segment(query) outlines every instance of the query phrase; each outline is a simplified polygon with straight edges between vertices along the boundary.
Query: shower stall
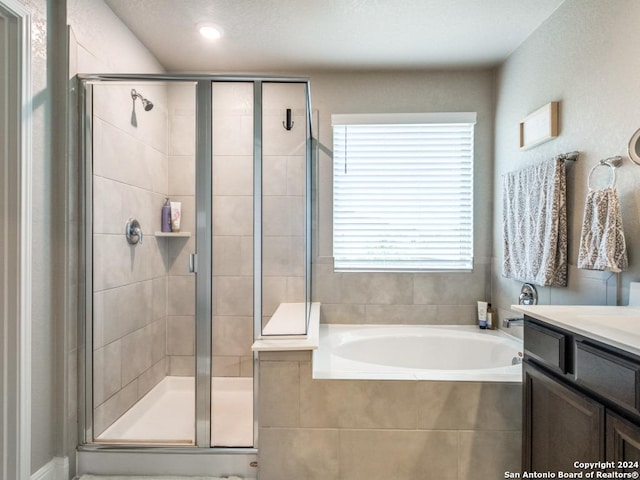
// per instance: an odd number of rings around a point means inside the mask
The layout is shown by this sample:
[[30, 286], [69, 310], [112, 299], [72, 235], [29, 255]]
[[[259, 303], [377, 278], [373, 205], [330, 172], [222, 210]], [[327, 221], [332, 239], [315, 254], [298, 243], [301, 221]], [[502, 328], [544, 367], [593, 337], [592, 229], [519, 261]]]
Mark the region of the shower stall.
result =
[[[90, 75], [79, 78], [80, 132], [84, 198], [84, 360], [81, 364], [82, 449], [101, 451], [117, 448], [157, 447], [165, 452], [195, 450], [212, 452], [258, 448], [258, 361], [251, 349], [254, 339], [266, 336], [265, 327], [280, 304], [297, 304], [301, 313], [301, 330], [283, 333], [304, 334], [308, 323], [311, 295], [311, 194], [312, 148], [309, 80], [302, 78], [156, 75], [144, 76]], [[162, 208], [169, 208], [173, 222], [168, 226]]]

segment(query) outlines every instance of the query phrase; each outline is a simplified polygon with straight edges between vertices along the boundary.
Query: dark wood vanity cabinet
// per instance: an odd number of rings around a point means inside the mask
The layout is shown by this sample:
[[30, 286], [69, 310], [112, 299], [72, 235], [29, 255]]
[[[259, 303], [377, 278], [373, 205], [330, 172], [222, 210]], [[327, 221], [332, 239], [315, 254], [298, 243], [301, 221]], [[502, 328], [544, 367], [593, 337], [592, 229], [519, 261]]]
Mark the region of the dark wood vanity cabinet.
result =
[[[607, 461], [613, 461], [617, 466], [620, 461], [624, 464], [633, 464], [640, 463], [640, 427], [612, 413], [608, 413], [606, 420], [606, 443]], [[638, 471], [638, 468], [632, 467], [628, 469], [634, 471]], [[622, 468], [623, 471], [627, 469]]]
[[525, 446], [524, 471], [576, 472], [573, 465], [576, 459], [595, 462], [604, 458], [604, 443], [605, 410], [602, 405], [576, 392], [529, 364], [525, 364], [524, 370], [525, 410], [525, 421], [523, 427], [525, 431]]
[[[640, 358], [588, 338], [546, 324], [526, 316], [524, 337], [525, 355], [523, 375], [524, 388], [523, 437], [523, 470], [529, 472], [576, 472], [585, 470], [574, 466], [575, 462], [616, 462], [626, 462], [633, 466], [628, 471], [639, 471], [634, 465], [640, 458]], [[620, 464], [614, 471], [625, 471], [624, 464]]]

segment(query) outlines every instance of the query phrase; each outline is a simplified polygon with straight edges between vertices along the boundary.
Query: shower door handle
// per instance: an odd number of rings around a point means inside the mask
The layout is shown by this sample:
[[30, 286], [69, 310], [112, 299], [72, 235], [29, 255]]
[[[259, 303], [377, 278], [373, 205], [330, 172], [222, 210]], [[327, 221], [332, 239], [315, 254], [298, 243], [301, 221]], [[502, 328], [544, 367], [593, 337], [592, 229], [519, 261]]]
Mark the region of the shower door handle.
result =
[[189, 272], [192, 273], [197, 273], [197, 254], [193, 253], [189, 255]]

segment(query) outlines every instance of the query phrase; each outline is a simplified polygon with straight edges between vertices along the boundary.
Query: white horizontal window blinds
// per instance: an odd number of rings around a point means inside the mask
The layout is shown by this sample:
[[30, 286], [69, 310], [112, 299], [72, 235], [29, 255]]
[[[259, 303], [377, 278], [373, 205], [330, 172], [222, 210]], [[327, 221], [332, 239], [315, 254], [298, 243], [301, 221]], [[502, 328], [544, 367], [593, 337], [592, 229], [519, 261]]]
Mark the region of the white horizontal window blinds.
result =
[[473, 266], [473, 148], [475, 113], [445, 113], [441, 114], [378, 115], [336, 115], [332, 116], [334, 168], [333, 250], [336, 271], [362, 271], [471, 270]]

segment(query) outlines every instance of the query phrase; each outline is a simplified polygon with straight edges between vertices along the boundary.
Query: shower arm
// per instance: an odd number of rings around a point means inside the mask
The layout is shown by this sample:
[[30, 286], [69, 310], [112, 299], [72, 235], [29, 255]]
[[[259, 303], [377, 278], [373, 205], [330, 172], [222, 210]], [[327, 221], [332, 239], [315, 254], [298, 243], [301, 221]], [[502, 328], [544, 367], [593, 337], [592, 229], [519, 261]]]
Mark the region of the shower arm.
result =
[[131, 92], [131, 96], [133, 100], [135, 107], [135, 101], [138, 97], [140, 99], [144, 110], [146, 111], [150, 111], [153, 107], [153, 103], [146, 98], [140, 93], [134, 89], [132, 87]]

